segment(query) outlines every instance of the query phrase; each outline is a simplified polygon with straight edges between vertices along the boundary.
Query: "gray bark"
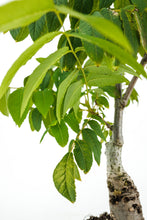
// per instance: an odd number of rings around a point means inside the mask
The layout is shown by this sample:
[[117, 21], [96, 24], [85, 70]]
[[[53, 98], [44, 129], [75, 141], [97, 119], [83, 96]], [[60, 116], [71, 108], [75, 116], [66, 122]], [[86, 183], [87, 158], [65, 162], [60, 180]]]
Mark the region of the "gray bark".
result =
[[123, 106], [121, 90], [121, 86], [120, 83], [117, 87], [117, 88], [120, 94], [120, 96], [115, 99], [115, 108], [114, 123], [111, 141], [110, 142], [106, 144], [107, 169], [107, 181], [109, 192], [109, 196], [110, 210], [111, 214], [115, 220], [144, 220], [143, 216], [141, 204], [139, 198], [139, 194], [136, 187], [133, 182], [133, 181], [124, 169], [122, 163], [121, 155], [122, 155], [123, 138], [122, 131], [123, 112], [124, 106]]

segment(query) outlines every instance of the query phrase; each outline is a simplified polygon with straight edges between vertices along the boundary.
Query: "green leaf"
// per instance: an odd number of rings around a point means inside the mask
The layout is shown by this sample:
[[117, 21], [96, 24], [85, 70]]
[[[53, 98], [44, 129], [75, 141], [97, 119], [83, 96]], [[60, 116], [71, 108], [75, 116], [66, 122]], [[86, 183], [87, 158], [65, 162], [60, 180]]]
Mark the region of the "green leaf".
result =
[[20, 113], [21, 107], [23, 96], [24, 90], [23, 88], [19, 88], [9, 95], [8, 102], [8, 108], [11, 115], [16, 124], [20, 127], [27, 115], [29, 108], [29, 102], [28, 105], [26, 107], [24, 112], [22, 116]]
[[39, 131], [41, 128], [42, 116], [36, 107], [34, 110], [33, 108], [31, 115], [32, 119], [32, 123], [33, 127], [36, 131]]
[[53, 126], [57, 124], [57, 119], [55, 115], [55, 111], [53, 107], [52, 106], [49, 110], [46, 118], [43, 118], [43, 121], [46, 128], [47, 129], [51, 126]]
[[19, 28], [10, 30], [10, 33], [13, 38], [16, 42], [22, 41], [28, 36], [29, 32], [28, 27], [21, 27], [23, 28]]
[[59, 145], [63, 147], [67, 144], [69, 135], [68, 134], [68, 129], [66, 125], [63, 120], [62, 120], [60, 124], [58, 122], [55, 126], [51, 126], [50, 129], [51, 134], [54, 136]]
[[71, 35], [73, 35], [80, 38], [84, 40], [92, 43], [97, 45], [103, 49], [107, 52], [115, 56], [121, 62], [130, 66], [134, 69], [135, 69], [139, 76], [141, 73], [146, 79], [147, 77], [147, 75], [143, 68], [141, 64], [138, 64], [138, 63], [135, 58], [126, 51], [121, 48], [118, 46], [106, 40], [97, 38], [83, 34], [78, 34], [74, 33]]
[[128, 39], [134, 51], [134, 55], [136, 56], [139, 44], [138, 43], [138, 39], [136, 31], [131, 24], [128, 18], [127, 13], [124, 9], [121, 9], [120, 15], [123, 22], [124, 33], [125, 35]]
[[53, 104], [54, 100], [54, 96], [52, 91], [47, 89], [46, 89], [42, 91], [38, 91], [33, 94], [33, 101], [36, 106], [41, 114], [42, 114], [45, 119], [46, 117], [50, 107]]
[[101, 17], [97, 17], [88, 15], [85, 15], [68, 8], [69, 7], [61, 6], [56, 6], [56, 7], [59, 11], [63, 13], [68, 14], [81, 20], [85, 21], [89, 24], [99, 32], [107, 38], [113, 41], [124, 48], [131, 52], [132, 52], [132, 48], [131, 48], [129, 43], [128, 42], [128, 41], [119, 27], [114, 24], [106, 19]]
[[147, 24], [146, 26], [147, 22], [147, 12], [144, 12], [143, 15], [139, 15], [139, 13], [135, 12], [134, 13], [134, 14], [137, 25], [140, 36], [140, 40], [142, 45], [146, 52], [147, 52]]
[[81, 181], [81, 179], [79, 171], [77, 166], [74, 162], [74, 175], [75, 179], [76, 179], [80, 181]]
[[81, 80], [78, 81], [73, 83], [69, 86], [65, 95], [65, 97], [63, 107], [63, 118], [66, 113], [68, 109], [72, 108], [75, 103], [80, 99], [81, 95], [81, 89], [83, 85], [83, 81]]
[[92, 66], [94, 67], [90, 67], [86, 68], [86, 72], [88, 72], [87, 82], [89, 86], [97, 86], [102, 87], [111, 85], [111, 86], [116, 84], [119, 83], [126, 81], [124, 77], [125, 76], [123, 76], [115, 71], [114, 72], [108, 68], [103, 66], [98, 67]]
[[75, 118], [75, 114], [73, 110], [71, 111], [66, 115], [65, 115], [64, 119], [67, 124], [71, 127], [71, 129], [77, 133], [78, 133], [80, 129], [79, 128], [79, 123], [76, 117]]
[[105, 8], [110, 7], [115, 0], [100, 0], [99, 2], [99, 6], [100, 10], [101, 8]]
[[8, 71], [4, 78], [0, 87], [0, 99], [3, 96], [11, 82], [13, 78], [17, 72], [20, 68], [22, 66], [26, 64], [36, 53], [44, 44], [49, 42], [55, 37], [61, 33], [59, 32], [54, 32], [45, 35], [36, 41], [20, 55], [18, 59], [16, 60]]
[[62, 110], [62, 106], [65, 94], [66, 94], [67, 89], [72, 82], [77, 78], [79, 71], [77, 70], [75, 70], [71, 72], [66, 78], [59, 86], [57, 96], [56, 112], [56, 115], [59, 122], [61, 121]]
[[109, 103], [107, 99], [103, 96], [101, 96], [97, 98], [96, 99], [95, 101], [98, 106], [103, 107], [109, 108]]
[[55, 169], [53, 175], [53, 180], [56, 188], [59, 192], [60, 193], [71, 202], [75, 202], [76, 198], [75, 185], [75, 175], [74, 177], [75, 164], [73, 158], [73, 154], [71, 153], [67, 153], [58, 164]]
[[77, 163], [80, 169], [84, 171], [84, 173], [87, 173], [90, 169], [92, 165], [92, 152], [90, 146], [86, 145], [88, 144], [82, 140], [76, 140], [75, 142], [74, 155]]
[[[104, 53], [104, 51], [99, 47], [94, 44], [92, 44], [86, 41], [83, 41], [83, 44], [87, 54], [92, 60], [96, 62], [97, 65], [99, 65], [102, 61]], [[80, 21], [80, 27], [79, 25], [80, 33], [82, 33], [87, 34], [91, 36], [102, 38], [105, 38], [102, 35], [93, 28], [86, 22], [82, 21]], [[93, 12], [93, 16], [98, 17], [102, 17], [102, 16], [99, 12], [95, 12], [94, 14]]]
[[140, 11], [144, 11], [145, 8], [147, 8], [147, 1], [145, 0], [131, 0], [133, 4], [135, 4], [138, 9], [140, 9]]
[[36, 130], [35, 129], [33, 125], [32, 118], [32, 111], [35, 109], [31, 109], [29, 113], [29, 122], [31, 130], [32, 131]]
[[101, 143], [99, 142], [96, 134], [95, 131], [94, 131], [90, 129], [86, 128], [82, 130], [82, 135], [84, 140], [89, 147], [91, 147], [92, 150], [94, 154], [95, 161], [96, 161], [99, 166], [100, 164], [101, 148]]
[[5, 32], [12, 29], [24, 26], [26, 26], [32, 22], [36, 20], [44, 14], [49, 11], [50, 11], [54, 10], [54, 5], [53, 0], [41, 0], [43, 1], [37, 0], [23, 0], [19, 1], [13, 1], [7, 4], [0, 7], [0, 32]]
[[60, 49], [47, 57], [33, 72], [30, 76], [26, 84], [24, 91], [23, 102], [22, 100], [21, 114], [23, 113], [26, 106], [35, 89], [39, 86], [45, 76], [48, 69], [56, 62], [65, 54], [68, 52], [68, 48], [66, 47], [61, 49]]
[[93, 130], [95, 131], [96, 135], [97, 135], [105, 141], [106, 140], [101, 128], [101, 127], [98, 122], [94, 120], [90, 120], [89, 122], [88, 120], [88, 123]]
[[116, 7], [114, 8], [124, 8], [126, 6], [130, 5], [130, 0], [115, 0], [114, 6]]
[[10, 89], [9, 88], [0, 100], [0, 111], [3, 115], [8, 116], [9, 115], [8, 104], [8, 98], [10, 93]]

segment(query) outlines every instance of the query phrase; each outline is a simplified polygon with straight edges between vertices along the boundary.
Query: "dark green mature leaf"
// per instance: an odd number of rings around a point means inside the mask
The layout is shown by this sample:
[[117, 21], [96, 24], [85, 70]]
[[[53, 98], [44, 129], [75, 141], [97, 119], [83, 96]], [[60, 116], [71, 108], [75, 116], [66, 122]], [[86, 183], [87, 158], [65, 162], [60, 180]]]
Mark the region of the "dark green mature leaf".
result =
[[0, 100], [0, 111], [3, 115], [8, 116], [9, 115], [8, 104], [8, 98], [10, 93], [10, 89], [9, 88]]
[[58, 50], [52, 54], [47, 57], [33, 72], [29, 78], [26, 84], [24, 91], [23, 102], [22, 100], [21, 114], [22, 114], [28, 102], [34, 91], [40, 84], [44, 78], [48, 69], [55, 63], [65, 54], [68, 52], [68, 48], [66, 47], [63, 48]]
[[124, 9], [121, 9], [120, 16], [121, 14], [121, 18], [123, 22], [124, 33], [125, 35], [128, 39], [134, 51], [134, 55], [136, 56], [139, 45], [138, 40], [137, 33], [133, 28], [133, 27], [130, 22], [128, 18], [127, 13]]
[[43, 118], [43, 121], [46, 128], [47, 129], [51, 126], [55, 126], [57, 123], [57, 119], [55, 115], [55, 110], [52, 106], [49, 110], [46, 118]]
[[58, 164], [55, 169], [53, 175], [53, 180], [56, 188], [59, 192], [60, 193], [71, 202], [75, 202], [76, 198], [75, 185], [75, 164], [73, 158], [73, 154], [71, 153], [67, 153]]
[[[85, 15], [81, 13], [75, 11], [71, 9], [64, 6], [56, 6], [57, 10], [58, 10], [63, 13], [68, 14], [70, 15], [86, 22], [89, 24], [99, 32], [107, 38], [113, 41], [122, 47], [131, 52], [132, 52], [132, 48], [131, 48], [129, 43], [128, 41], [122, 32], [122, 30], [114, 24], [106, 19], [102, 17], [98, 17], [89, 15]], [[73, 35], [71, 33], [71, 36], [76, 36], [75, 34]], [[90, 42], [93, 43], [93, 41]], [[98, 44], [97, 45], [100, 47]]]
[[74, 155], [77, 163], [80, 169], [84, 171], [84, 173], [87, 173], [90, 169], [92, 165], [92, 151], [90, 147], [87, 143], [81, 140], [76, 140], [75, 142]]
[[100, 10], [101, 8], [105, 8], [110, 7], [115, 0], [100, 0], [99, 2], [99, 6]]
[[14, 91], [14, 92], [9, 95], [8, 102], [8, 108], [11, 115], [16, 124], [20, 127], [26, 117], [29, 110], [29, 103], [26, 107], [24, 112], [22, 116], [21, 117], [20, 110], [21, 112], [21, 107], [23, 96], [24, 90], [25, 89], [21, 88]]
[[[70, 0], [70, 3], [71, 5], [74, 10], [85, 14], [89, 14], [91, 12], [93, 5], [93, 0]], [[76, 25], [79, 20], [73, 17], [70, 17], [71, 29], [74, 29]]]
[[51, 134], [54, 136], [59, 145], [63, 147], [67, 144], [69, 135], [68, 133], [68, 129], [66, 125], [63, 120], [61, 120], [60, 125], [58, 122], [55, 126], [51, 126], [50, 129]]
[[50, 107], [53, 104], [54, 100], [54, 96], [52, 91], [47, 89], [46, 89], [42, 91], [38, 91], [33, 94], [33, 101], [36, 106], [41, 114], [42, 114], [45, 119], [46, 117]]
[[147, 1], [145, 0], [131, 0], [132, 3], [135, 4], [138, 9], [140, 9], [140, 11], [144, 11], [145, 8], [147, 8]]
[[29, 32], [28, 27], [21, 27], [23, 28], [12, 29], [10, 32], [11, 35], [16, 42], [22, 41], [28, 36]]
[[53, 72], [54, 71], [51, 70], [47, 71], [47, 72], [41, 84], [40, 85], [41, 90], [43, 90], [47, 88], [52, 88], [52, 83], [53, 85], [52, 80], [52, 76]]
[[63, 106], [63, 118], [66, 113], [68, 109], [72, 108], [75, 103], [80, 99], [81, 95], [81, 89], [83, 85], [83, 81], [82, 80], [78, 80], [80, 81], [77, 81], [73, 83], [69, 86], [65, 95]]
[[0, 87], [0, 98], [2, 97], [7, 90], [13, 78], [17, 72], [20, 68], [22, 66], [26, 64], [36, 53], [44, 44], [49, 42], [58, 35], [61, 33], [59, 32], [55, 32], [47, 34], [36, 41], [20, 55], [18, 59], [16, 60], [8, 71], [4, 78]]
[[54, 5], [53, 0], [41, 0], [43, 1], [37, 0], [23, 0], [21, 1], [13, 1], [7, 4], [0, 7], [0, 32], [6, 32], [6, 31], [20, 27], [26, 26], [32, 22], [33, 22], [38, 19], [44, 14], [49, 11], [53, 11], [54, 9]]
[[130, 5], [130, 0], [115, 0], [115, 4], [114, 2], [115, 8], [124, 8], [126, 6]]
[[147, 53], [147, 12], [144, 12], [143, 15], [139, 15], [139, 13], [135, 12], [134, 13], [134, 14], [137, 25], [140, 36], [140, 39], [142, 46]]
[[114, 13], [110, 10], [106, 8], [102, 8], [100, 12], [105, 19], [107, 19], [115, 24], [120, 28], [121, 28], [122, 23], [121, 22], [119, 14], [115, 13], [117, 14]]
[[128, 64], [130, 66], [134, 69], [135, 69], [138, 75], [142, 74], [146, 79], [147, 77], [147, 75], [143, 68], [141, 64], [138, 64], [138, 63], [135, 58], [126, 51], [121, 48], [118, 46], [106, 40], [97, 38], [83, 34], [74, 34], [76, 33], [72, 34], [72, 35], [80, 38], [86, 41], [93, 43], [97, 45], [103, 49], [107, 52], [113, 55], [124, 64]]
[[109, 103], [107, 99], [103, 96], [101, 96], [97, 98], [96, 99], [95, 101], [98, 106], [103, 107], [109, 108]]
[[66, 78], [59, 86], [57, 96], [56, 112], [56, 115], [59, 122], [60, 122], [62, 114], [62, 106], [65, 95], [67, 90], [69, 86], [77, 77], [79, 72], [78, 70], [75, 70], [71, 72]]
[[82, 135], [84, 140], [89, 147], [91, 147], [92, 151], [94, 154], [95, 161], [96, 161], [99, 166], [100, 164], [101, 148], [101, 143], [99, 142], [96, 134], [95, 131], [94, 131], [90, 129], [86, 128], [82, 130]]
[[[94, 44], [92, 44], [86, 41], [83, 41], [83, 44], [87, 54], [93, 61], [95, 61], [98, 66], [102, 61], [104, 53], [104, 51], [99, 47]], [[80, 33], [88, 34], [88, 35], [100, 38], [105, 38], [100, 33], [93, 28], [86, 22], [82, 21], [80, 21], [80, 27], [79, 25], [80, 31]], [[93, 15], [93, 16], [98, 17], [102, 17], [102, 16], [99, 12], [95, 12]]]
[[39, 112], [37, 108], [35, 108], [34, 110], [33, 108], [31, 115], [33, 128], [37, 131], [39, 131], [41, 128], [42, 116], [40, 112]]
[[71, 129], [77, 133], [78, 133], [80, 129], [79, 128], [79, 123], [76, 117], [75, 118], [75, 114], [73, 110], [72, 110], [66, 115], [65, 115], [64, 119], [67, 124], [71, 127]]
[[88, 120], [88, 123], [93, 130], [95, 131], [96, 135], [97, 135], [105, 141], [106, 140], [101, 128], [101, 127], [98, 122], [94, 120], [90, 120], [89, 122]]

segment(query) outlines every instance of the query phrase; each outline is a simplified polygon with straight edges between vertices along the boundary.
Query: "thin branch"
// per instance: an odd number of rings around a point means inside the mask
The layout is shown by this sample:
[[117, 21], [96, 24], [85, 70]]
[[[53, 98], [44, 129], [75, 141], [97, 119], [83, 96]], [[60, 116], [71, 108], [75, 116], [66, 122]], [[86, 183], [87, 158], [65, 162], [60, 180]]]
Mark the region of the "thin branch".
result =
[[[138, 79], [138, 77], [134, 76], [133, 76], [132, 80], [130, 82], [130, 84], [129, 84], [127, 89], [124, 95], [121, 103], [123, 108], [127, 105], [129, 99], [133, 90]], [[140, 63], [143, 67], [147, 64], [147, 55], [146, 52]]]

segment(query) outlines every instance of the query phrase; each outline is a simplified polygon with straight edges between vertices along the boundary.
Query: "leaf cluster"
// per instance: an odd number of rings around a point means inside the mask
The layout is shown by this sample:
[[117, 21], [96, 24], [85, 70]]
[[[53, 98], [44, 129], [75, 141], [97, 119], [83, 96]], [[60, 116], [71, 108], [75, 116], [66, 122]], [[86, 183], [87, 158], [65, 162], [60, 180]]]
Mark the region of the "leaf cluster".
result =
[[[20, 127], [25, 119], [28, 118], [31, 130], [37, 132], [44, 128], [44, 133], [41, 139], [41, 142], [47, 133], [55, 138], [58, 144], [62, 147], [69, 145], [67, 153], [58, 164], [54, 171], [53, 178], [57, 190], [65, 197], [72, 202], [76, 201], [75, 180], [81, 180], [79, 169], [85, 173], [89, 172], [94, 159], [99, 166], [100, 160], [102, 144], [111, 133], [112, 123], [107, 122], [105, 118], [105, 109], [109, 107], [111, 98], [115, 98], [120, 95], [116, 88], [116, 84], [122, 83], [124, 90], [129, 83], [127, 76], [130, 74], [139, 77], [143, 76], [146, 78], [146, 73], [141, 65], [137, 61], [137, 54], [143, 56], [147, 51], [147, 5], [146, 0], [90, 0], [51, 0], [33, 1], [23, 0], [12, 2], [0, 7], [0, 31], [5, 32], [9, 31], [14, 40], [17, 42], [23, 41], [26, 37], [30, 36], [32, 40], [32, 45], [23, 52], [9, 69], [4, 78], [0, 87], [0, 109], [1, 113], [7, 116], [10, 114], [16, 124]], [[45, 58], [38, 58], [38, 65], [31, 74], [24, 79], [24, 86], [12, 90], [10, 85], [18, 70], [30, 60], [37, 52], [41, 48], [47, 43], [51, 43], [60, 35], [56, 51]], [[138, 100], [138, 94], [134, 88], [130, 100]], [[69, 134], [72, 130], [76, 137], [69, 142]], [[69, 21], [70, 25], [68, 30], [64, 24], [65, 19]]]

